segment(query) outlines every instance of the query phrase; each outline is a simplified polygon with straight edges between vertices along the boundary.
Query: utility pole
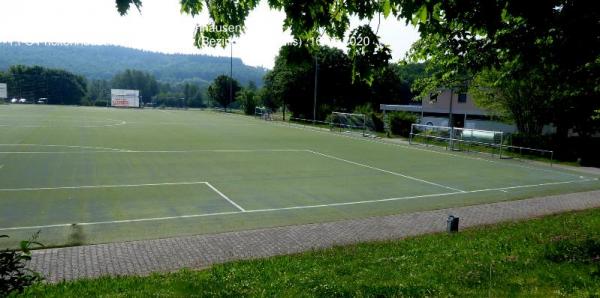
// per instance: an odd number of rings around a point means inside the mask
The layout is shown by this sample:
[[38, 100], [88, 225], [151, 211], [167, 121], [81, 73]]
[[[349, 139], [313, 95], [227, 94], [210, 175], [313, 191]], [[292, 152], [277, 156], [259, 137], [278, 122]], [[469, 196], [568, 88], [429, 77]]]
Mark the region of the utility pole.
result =
[[[232, 41], [230, 43], [230, 76], [229, 81], [230, 85], [229, 100], [228, 104], [231, 104], [233, 101], [233, 60], [232, 56], [233, 52], [233, 44], [236, 42]], [[225, 112], [227, 112], [227, 104], [225, 107]]]
[[449, 114], [448, 126], [450, 127], [450, 140], [449, 144], [450, 150], [454, 150], [454, 135], [453, 116], [453, 99], [454, 87], [451, 87], [450, 92]]
[[313, 112], [313, 126], [316, 122], [316, 118], [317, 102], [317, 98], [318, 78], [318, 58], [316, 52], [315, 55], [315, 66], [314, 85], [314, 93]]

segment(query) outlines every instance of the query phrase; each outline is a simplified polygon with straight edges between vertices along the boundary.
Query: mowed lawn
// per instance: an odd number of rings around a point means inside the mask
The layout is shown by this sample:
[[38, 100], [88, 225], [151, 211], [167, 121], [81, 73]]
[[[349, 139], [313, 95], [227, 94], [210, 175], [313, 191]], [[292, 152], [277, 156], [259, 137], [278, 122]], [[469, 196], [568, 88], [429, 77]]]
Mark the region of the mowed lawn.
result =
[[417, 297], [596, 297], [600, 296], [600, 209], [557, 215], [522, 222], [501, 224], [462, 231], [455, 235], [441, 234], [427, 235], [394, 241], [358, 244], [299, 254], [256, 260], [227, 263], [199, 271], [185, 270], [168, 274], [156, 274], [144, 277], [108, 277], [32, 287], [22, 296], [33, 297], [188, 297]]
[[48, 245], [95, 243], [218, 232], [382, 215], [523, 198], [541, 195], [580, 191], [600, 188], [597, 177], [511, 160], [501, 160], [463, 153], [443, 151], [416, 146], [386, 144], [376, 140], [290, 126], [237, 115], [195, 110], [181, 111], [146, 109], [141, 110], [27, 105], [0, 105], [0, 204], [0, 234], [9, 234], [12, 238], [0, 241], [0, 246], [9, 246], [41, 229], [41, 241]]

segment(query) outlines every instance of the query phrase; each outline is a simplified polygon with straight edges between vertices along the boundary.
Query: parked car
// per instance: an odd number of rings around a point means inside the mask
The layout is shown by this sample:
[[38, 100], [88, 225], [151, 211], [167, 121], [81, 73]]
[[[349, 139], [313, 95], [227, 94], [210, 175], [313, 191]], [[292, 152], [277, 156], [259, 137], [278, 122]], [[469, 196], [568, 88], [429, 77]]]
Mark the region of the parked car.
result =
[[19, 103], [27, 103], [27, 99], [23, 98], [20, 98], [19, 101]]
[[18, 101], [18, 99], [16, 98], [12, 98], [10, 102], [13, 103], [17, 103]]

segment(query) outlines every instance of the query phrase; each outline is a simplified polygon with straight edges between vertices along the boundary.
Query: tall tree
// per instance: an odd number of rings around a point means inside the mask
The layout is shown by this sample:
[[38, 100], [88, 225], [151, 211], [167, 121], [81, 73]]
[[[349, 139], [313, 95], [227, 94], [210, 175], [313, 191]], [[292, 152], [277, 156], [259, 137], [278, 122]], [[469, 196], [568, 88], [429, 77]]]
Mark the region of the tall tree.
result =
[[105, 80], [92, 80], [88, 85], [86, 96], [87, 100], [88, 100], [92, 103], [99, 102], [106, 102], [110, 101], [110, 91], [111, 87], [109, 82]]
[[258, 101], [258, 97], [256, 85], [252, 81], [246, 87], [241, 89], [238, 93], [236, 99], [240, 104], [243, 110], [246, 115], [254, 115], [255, 111]]
[[208, 88], [208, 93], [209, 97], [220, 105], [226, 110], [230, 104], [234, 101], [237, 95], [241, 88], [239, 84], [236, 80], [229, 77], [225, 75], [219, 75]]
[[63, 104], [74, 105], [79, 104], [86, 93], [87, 85], [86, 79], [80, 76], [58, 69], [50, 69], [38, 66], [28, 67], [30, 66], [17, 65], [10, 67], [4, 76], [8, 79], [10, 96], [25, 98], [35, 102], [40, 98], [48, 98], [47, 104]]

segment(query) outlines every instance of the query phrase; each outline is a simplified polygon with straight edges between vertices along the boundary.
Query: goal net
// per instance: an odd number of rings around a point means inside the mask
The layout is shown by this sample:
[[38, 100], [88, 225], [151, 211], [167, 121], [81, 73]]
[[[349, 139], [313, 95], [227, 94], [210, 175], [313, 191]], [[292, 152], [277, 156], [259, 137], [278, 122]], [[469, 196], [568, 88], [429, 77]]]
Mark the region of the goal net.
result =
[[409, 143], [422, 143], [426, 145], [434, 145], [443, 146], [450, 150], [471, 151], [479, 151], [488, 152], [492, 154], [501, 154], [502, 145], [504, 137], [503, 132], [453, 127], [435, 126], [419, 124], [412, 124]]
[[255, 110], [255, 117], [265, 120], [273, 120], [271, 111], [268, 108], [264, 107], [256, 107]]
[[352, 113], [333, 112], [330, 117], [329, 123], [331, 131], [338, 131], [348, 133], [358, 133], [364, 136], [374, 136], [374, 124], [371, 118], [364, 114]]
[[504, 159], [535, 160], [549, 162], [551, 166], [554, 161], [554, 151], [550, 150], [541, 149], [517, 146], [513, 146], [511, 140], [511, 134], [506, 134], [499, 131], [493, 131], [463, 128], [436, 126], [417, 124], [411, 125], [410, 144], [421, 143], [427, 145], [435, 145], [445, 147], [450, 150], [484, 153]]

